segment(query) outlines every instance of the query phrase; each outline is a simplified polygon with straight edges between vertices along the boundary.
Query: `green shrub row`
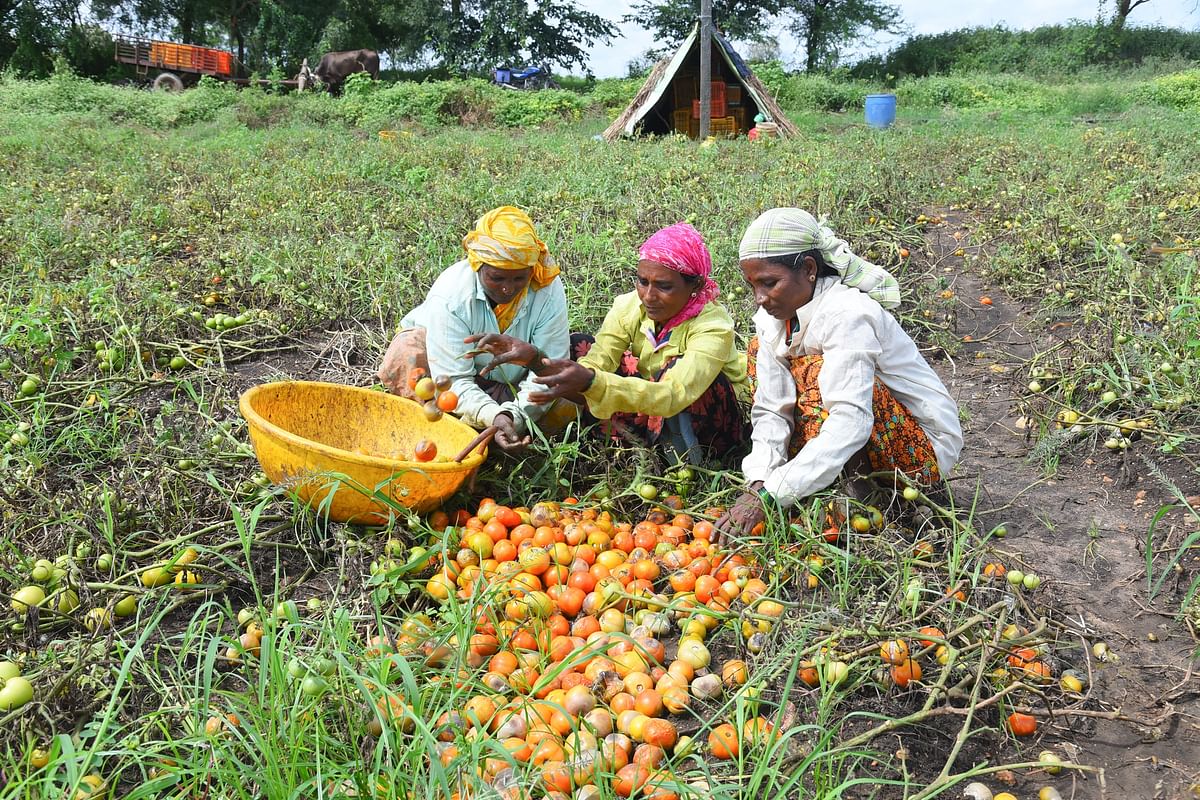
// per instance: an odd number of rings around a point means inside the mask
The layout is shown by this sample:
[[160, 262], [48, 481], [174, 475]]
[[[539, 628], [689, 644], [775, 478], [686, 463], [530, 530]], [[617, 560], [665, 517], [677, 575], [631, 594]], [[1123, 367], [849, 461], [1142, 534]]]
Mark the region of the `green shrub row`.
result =
[[1150, 73], [1178, 70], [1180, 63], [1200, 60], [1200, 32], [1155, 26], [1128, 26], [1118, 29], [1111, 25], [1077, 21], [1065, 24], [1043, 26], [1029, 30], [1012, 30], [1002, 26], [966, 28], [948, 32], [912, 36], [887, 54], [863, 60], [852, 68], [855, 77], [877, 79], [890, 75], [914, 77], [961, 72], [986, 73], [1017, 72], [1046, 79], [1082, 76], [1096, 70]]
[[[900, 80], [893, 90], [901, 107], [913, 109], [938, 109], [943, 108], [1028, 111], [1032, 112], [1082, 114], [1125, 111], [1135, 105], [1144, 104], [1200, 111], [1200, 70], [1192, 69], [1161, 76], [1149, 81], [1113, 79], [1094, 82], [1050, 84], [1019, 75], [999, 74], [938, 75]], [[786, 108], [801, 111], [842, 111], [862, 109], [867, 94], [882, 90], [878, 83], [849, 79], [839, 80], [820, 75], [802, 75], [775, 77], [769, 68], [763, 71], [772, 79], [769, 85]]]
[[[42, 82], [0, 78], [0, 106], [12, 113], [54, 114], [74, 113], [157, 128], [171, 128], [214, 119], [226, 112], [248, 127], [257, 128], [294, 120], [319, 124], [340, 123], [374, 130], [415, 123], [430, 128], [452, 125], [529, 128], [574, 121], [589, 113], [611, 115], [633, 97], [642, 82], [636, 79], [600, 80], [586, 93], [561, 90], [525, 92], [502, 89], [480, 79], [387, 83], [353, 75], [340, 99], [324, 94], [278, 94], [257, 89], [240, 90], [205, 77], [197, 87], [174, 95], [110, 86], [61, 72]], [[938, 75], [900, 80], [894, 90], [902, 109], [977, 109], [1079, 114], [1123, 111], [1140, 104], [1200, 111], [1200, 69], [1190, 69], [1143, 81], [1128, 79], [1092, 83], [1050, 84], [1015, 75], [993, 74]], [[757, 73], [787, 111], [841, 112], [862, 109], [866, 95], [879, 90], [879, 83], [820, 75], [789, 75], [777, 64], [757, 65]]]

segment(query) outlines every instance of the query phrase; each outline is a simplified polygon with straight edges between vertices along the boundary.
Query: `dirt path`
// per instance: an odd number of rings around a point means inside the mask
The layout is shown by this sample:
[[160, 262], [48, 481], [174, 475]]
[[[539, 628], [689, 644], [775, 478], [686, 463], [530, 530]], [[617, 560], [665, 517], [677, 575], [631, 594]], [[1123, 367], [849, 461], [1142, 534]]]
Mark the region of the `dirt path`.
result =
[[[1188, 665], [1198, 646], [1186, 627], [1161, 613], [1145, 608], [1145, 559], [1140, 547], [1155, 512], [1171, 498], [1134, 454], [1115, 455], [1089, 444], [1064, 456], [1053, 479], [1029, 459], [1033, 440], [1027, 441], [1014, 396], [1028, 381], [1022, 365], [1029, 356], [1069, 335], [1069, 325], [1050, 331], [1029, 309], [983, 281], [975, 264], [953, 254], [960, 247], [973, 254], [969, 222], [956, 212], [944, 212], [942, 223], [928, 229], [928, 248], [956, 296], [957, 314], [953, 333], [964, 339], [961, 351], [936, 366], [967, 416], [964, 424], [967, 446], [953, 486], [960, 505], [979, 487], [982, 529], [1006, 521], [1010, 534], [996, 547], [1006, 562], [1045, 576], [1039, 597], [1059, 607], [1090, 644], [1105, 641], [1118, 658], [1104, 663], [1089, 658], [1093, 681], [1091, 700], [1085, 707], [1102, 715], [1058, 720], [1021, 752], [1034, 760], [1043, 746], [1053, 746], [1081, 763], [1104, 767], [1104, 778], [1051, 779], [1039, 772], [1017, 775], [1015, 788], [1003, 787], [1023, 798], [1036, 796], [1037, 788], [1052, 782], [1064, 797], [1200, 798], [1200, 664]], [[991, 297], [992, 305], [979, 303], [982, 296]]]

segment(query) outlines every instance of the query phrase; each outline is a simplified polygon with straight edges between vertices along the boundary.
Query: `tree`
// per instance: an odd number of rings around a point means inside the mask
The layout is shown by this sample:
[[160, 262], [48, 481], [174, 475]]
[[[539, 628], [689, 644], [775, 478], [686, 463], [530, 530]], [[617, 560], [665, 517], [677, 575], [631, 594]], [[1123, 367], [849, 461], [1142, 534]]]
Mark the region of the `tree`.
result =
[[579, 8], [577, 3], [554, 0], [530, 3], [525, 0], [451, 0], [448, 8], [443, 7], [427, 30], [426, 42], [442, 63], [453, 68], [481, 71], [505, 63], [516, 65], [527, 60], [544, 65], [556, 64], [566, 67], [586, 64], [586, 48], [596, 41], [606, 41], [617, 33], [616, 27], [608, 20]]
[[[772, 18], [784, 4], [777, 0], [713, 0], [713, 18], [715, 27], [731, 39], [750, 42], [763, 42], [770, 39], [769, 26]], [[633, 12], [623, 18], [623, 22], [632, 22], [654, 32], [665, 47], [677, 45], [685, 39], [698, 17], [699, 4], [694, 0], [639, 0], [632, 5]]]
[[46, 75], [51, 71], [55, 58], [81, 29], [80, 0], [0, 0], [0, 65], [31, 75]]
[[163, 31], [185, 43], [208, 44], [217, 44], [217, 31], [209, 32], [209, 26], [223, 27], [224, 5], [227, 0], [94, 0], [91, 7], [98, 20], [116, 22], [125, 28]]
[[1139, 6], [1149, 2], [1149, 0], [1114, 0], [1115, 10], [1112, 26], [1115, 30], [1119, 31], [1123, 29], [1127, 19], [1131, 12]]
[[822, 66], [835, 63], [842, 47], [861, 39], [867, 32], [900, 32], [901, 15], [899, 9], [880, 0], [800, 0], [785, 4], [784, 14], [790, 18], [789, 28], [804, 45], [806, 52], [806, 72], [813, 72]]

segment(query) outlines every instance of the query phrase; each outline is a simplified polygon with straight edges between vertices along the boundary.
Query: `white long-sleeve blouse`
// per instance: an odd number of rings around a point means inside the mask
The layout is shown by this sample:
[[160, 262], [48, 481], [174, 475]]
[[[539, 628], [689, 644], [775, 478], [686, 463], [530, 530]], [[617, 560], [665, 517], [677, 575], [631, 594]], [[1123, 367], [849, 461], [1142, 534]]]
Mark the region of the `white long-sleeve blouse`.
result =
[[[790, 342], [786, 340], [786, 325], [760, 309], [753, 317], [759, 341], [756, 389], [752, 411], [752, 450], [742, 463], [747, 482], [763, 481], [765, 490], [784, 507], [831, 485], [851, 457], [869, 440], [873, 423], [872, 394], [876, 375], [911, 413], [931, 441], [941, 474], [945, 476], [958, 461], [963, 441], [957, 406], [942, 383], [893, 316], [867, 295], [832, 278], [819, 279], [813, 299], [798, 310]], [[788, 459], [788, 444], [793, 432], [797, 388], [788, 368], [792, 357], [818, 354], [824, 357], [818, 380], [823, 406], [828, 414], [817, 437], [807, 442], [794, 458]]]

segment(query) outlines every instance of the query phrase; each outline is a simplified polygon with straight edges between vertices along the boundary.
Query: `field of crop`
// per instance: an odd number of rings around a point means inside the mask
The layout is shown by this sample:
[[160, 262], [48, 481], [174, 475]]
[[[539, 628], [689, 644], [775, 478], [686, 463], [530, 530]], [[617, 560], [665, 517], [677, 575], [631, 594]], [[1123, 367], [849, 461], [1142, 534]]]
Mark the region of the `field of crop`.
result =
[[[1109, 107], [943, 107], [913, 90], [894, 130], [867, 131], [856, 116], [793, 108], [803, 135], [787, 143], [599, 142], [607, 101], [532, 101], [474, 116], [448, 88], [361, 89], [338, 101], [202, 88], [167, 98], [60, 78], [0, 86], [0, 517], [0, 798], [848, 797], [1180, 797], [1200, 786], [1200, 462], [1199, 172], [1195, 112], [1137, 94]], [[437, 514], [370, 528], [324, 523], [261, 476], [236, 400], [250, 386], [287, 377], [367, 386], [399, 318], [458, 254], [461, 236], [481, 212], [504, 203], [526, 208], [562, 265], [574, 330], [594, 330], [615, 294], [630, 289], [637, 245], [658, 226], [688, 219], [706, 235], [743, 342], [753, 332], [735, 253], [743, 227], [763, 208], [794, 204], [824, 215], [858, 250], [895, 271], [905, 290], [900, 316], [959, 401], [968, 446], [946, 497], [896, 496], [874, 510], [823, 494], [752, 541], [711, 543], [708, 520], [737, 494], [738, 475], [667, 465], [590, 440], [540, 441], [520, 461], [492, 456], [473, 485]], [[444, 109], [414, 121], [419, 101]]]

